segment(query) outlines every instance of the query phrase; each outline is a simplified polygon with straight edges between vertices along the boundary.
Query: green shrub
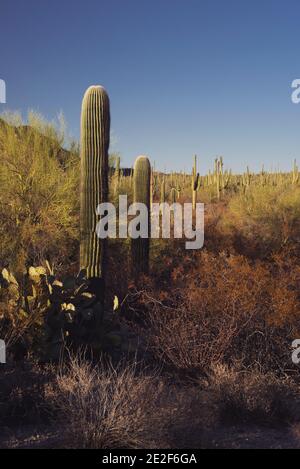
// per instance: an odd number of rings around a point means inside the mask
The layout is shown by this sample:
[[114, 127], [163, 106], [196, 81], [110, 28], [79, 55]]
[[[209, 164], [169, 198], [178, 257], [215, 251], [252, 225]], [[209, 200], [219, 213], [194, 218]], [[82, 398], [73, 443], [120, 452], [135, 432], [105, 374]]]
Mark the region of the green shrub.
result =
[[36, 114], [30, 113], [28, 119], [28, 125], [24, 126], [21, 119], [18, 115], [6, 115], [4, 121], [0, 120], [0, 239], [1, 265], [10, 265], [14, 271], [21, 271], [26, 263], [33, 264], [40, 264], [45, 258], [49, 258], [53, 263], [58, 263], [62, 258], [71, 259], [77, 249], [79, 205], [78, 183], [79, 171], [79, 158], [76, 152], [69, 152], [62, 149], [64, 138], [63, 130], [56, 128], [54, 124], [49, 124]]
[[224, 216], [223, 225], [241, 235], [248, 241], [257, 245], [259, 250], [267, 252], [279, 250], [287, 245], [295, 242], [299, 238], [300, 232], [300, 187], [282, 186], [277, 187], [269, 186], [260, 187], [250, 187], [246, 193], [233, 196], [229, 203], [228, 208], [229, 212]]

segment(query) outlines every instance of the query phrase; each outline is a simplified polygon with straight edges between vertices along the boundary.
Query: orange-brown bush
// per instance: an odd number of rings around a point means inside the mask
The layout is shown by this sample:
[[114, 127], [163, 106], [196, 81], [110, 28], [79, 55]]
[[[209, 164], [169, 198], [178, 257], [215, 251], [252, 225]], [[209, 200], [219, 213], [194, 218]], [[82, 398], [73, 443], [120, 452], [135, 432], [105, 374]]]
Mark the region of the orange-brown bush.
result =
[[267, 264], [260, 261], [252, 262], [241, 256], [214, 255], [204, 252], [197, 255], [197, 262], [193, 259], [174, 268], [171, 276], [173, 285], [163, 291], [145, 290], [135, 297], [136, 307], [133, 301], [130, 307], [142, 310], [145, 323], [144, 331], [154, 352], [159, 358], [180, 369], [196, 369], [206, 372], [212, 363], [229, 362], [237, 358], [248, 364], [258, 362], [266, 368], [282, 369], [291, 365], [290, 349], [292, 340], [298, 336], [299, 331], [297, 319], [300, 305], [298, 295], [300, 276], [300, 269], [287, 259], [274, 258], [272, 263]]

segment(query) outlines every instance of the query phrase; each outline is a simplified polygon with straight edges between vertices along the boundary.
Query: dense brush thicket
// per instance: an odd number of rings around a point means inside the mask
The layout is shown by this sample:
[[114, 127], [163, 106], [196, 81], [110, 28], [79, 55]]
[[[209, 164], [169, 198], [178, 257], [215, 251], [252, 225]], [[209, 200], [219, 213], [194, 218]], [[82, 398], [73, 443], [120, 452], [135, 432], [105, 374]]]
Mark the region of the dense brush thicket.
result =
[[38, 265], [48, 257], [55, 264], [74, 262], [78, 243], [79, 193], [79, 156], [73, 144], [71, 151], [63, 150], [64, 138], [63, 127], [59, 128], [54, 125], [49, 124], [36, 114], [30, 113], [28, 117], [28, 125], [23, 125], [21, 118], [17, 115], [5, 116], [5, 120], [0, 120], [0, 260], [2, 267], [8, 265], [16, 272], [23, 271], [25, 264]]

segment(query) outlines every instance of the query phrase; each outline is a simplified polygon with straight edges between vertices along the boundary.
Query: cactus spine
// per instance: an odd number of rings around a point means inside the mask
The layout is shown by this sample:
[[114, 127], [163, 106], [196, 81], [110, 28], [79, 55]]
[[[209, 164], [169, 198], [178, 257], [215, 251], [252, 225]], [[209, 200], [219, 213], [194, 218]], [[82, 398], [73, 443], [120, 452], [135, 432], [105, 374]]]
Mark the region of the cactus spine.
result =
[[145, 156], [139, 156], [135, 162], [134, 171], [134, 203], [142, 203], [147, 207], [148, 213], [148, 238], [142, 238], [132, 239], [131, 245], [132, 263], [132, 270], [133, 274], [136, 278], [141, 274], [147, 274], [149, 271], [150, 231], [150, 191], [151, 167], [149, 159]]
[[81, 123], [81, 190], [80, 229], [81, 233], [80, 240], [80, 268], [86, 270], [87, 278], [104, 278], [106, 246], [105, 241], [99, 239], [96, 233], [97, 218], [96, 211], [99, 204], [108, 201], [108, 153], [110, 134], [110, 109], [108, 96], [104, 88], [100, 86], [91, 86], [85, 93], [82, 104]]

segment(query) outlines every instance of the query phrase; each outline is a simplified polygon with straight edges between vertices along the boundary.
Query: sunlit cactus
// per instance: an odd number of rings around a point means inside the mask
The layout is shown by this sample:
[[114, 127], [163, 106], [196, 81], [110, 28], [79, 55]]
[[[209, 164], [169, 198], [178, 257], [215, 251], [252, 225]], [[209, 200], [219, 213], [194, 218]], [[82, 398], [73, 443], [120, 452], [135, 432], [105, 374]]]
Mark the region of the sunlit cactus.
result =
[[250, 186], [252, 175], [250, 171], [249, 166], [247, 166], [246, 179], [246, 185], [249, 186]]
[[217, 166], [216, 183], [217, 198], [219, 201], [220, 197], [221, 182], [220, 177], [220, 162], [221, 161], [217, 160]]
[[199, 177], [199, 173], [197, 173], [197, 157], [195, 154], [194, 159], [194, 163], [192, 171], [192, 207], [194, 211], [196, 209], [197, 197], [197, 192], [200, 186], [199, 185], [200, 181]]
[[293, 184], [297, 184], [299, 180], [299, 173], [296, 158], [294, 161], [293, 167], [292, 182]]
[[110, 108], [108, 95], [103, 87], [99, 86], [91, 86], [85, 93], [82, 104], [81, 123], [81, 194], [80, 227], [81, 234], [80, 239], [80, 265], [81, 269], [86, 271], [87, 278], [104, 278], [106, 251], [106, 245], [105, 240], [100, 240], [96, 233], [96, 228], [98, 220], [96, 213], [98, 205], [108, 200], [108, 152], [110, 136]]
[[150, 190], [151, 168], [149, 159], [145, 156], [139, 156], [136, 161], [134, 167], [134, 203], [142, 203], [147, 207], [148, 217], [147, 215], [148, 233], [148, 237], [144, 238], [132, 239], [131, 245], [132, 259], [132, 270], [133, 274], [136, 278], [141, 274], [147, 274], [149, 271], [150, 230]]
[[171, 204], [177, 203], [176, 202], [177, 193], [176, 188], [172, 187], [174, 188], [171, 188], [170, 196], [171, 200]]
[[219, 161], [219, 175], [220, 185], [222, 192], [224, 189], [224, 167], [223, 158], [224, 157], [220, 156]]

